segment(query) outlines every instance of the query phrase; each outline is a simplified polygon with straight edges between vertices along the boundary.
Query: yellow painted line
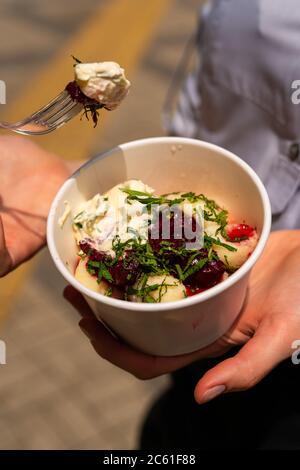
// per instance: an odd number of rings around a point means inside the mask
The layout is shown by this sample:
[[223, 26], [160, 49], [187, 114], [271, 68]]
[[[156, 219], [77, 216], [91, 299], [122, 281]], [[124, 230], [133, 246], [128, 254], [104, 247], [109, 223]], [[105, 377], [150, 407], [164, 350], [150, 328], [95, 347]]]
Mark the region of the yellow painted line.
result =
[[[159, 22], [167, 12], [174, 0], [153, 0], [145, 2], [140, 0], [111, 0], [106, 8], [99, 8], [83, 25], [76, 35], [66, 42], [54, 57], [30, 83], [10, 107], [5, 109], [5, 119], [12, 121], [23, 117], [34, 111], [58, 94], [73, 77], [71, 54], [85, 61], [95, 61], [114, 60], [123, 66], [129, 79], [148, 45]], [[44, 137], [36, 137], [35, 140], [49, 150], [57, 153], [68, 159], [81, 159], [87, 157], [94, 139], [102, 133], [108, 123], [118, 111], [102, 112], [98, 127], [94, 129], [91, 122], [80, 121], [79, 117], [54, 133]], [[31, 271], [32, 261], [0, 281], [0, 321], [5, 315], [12, 299], [16, 297], [17, 293]], [[121, 106], [127, 106], [125, 101]]]
[[[15, 103], [8, 114], [8, 119], [13, 120], [21, 117], [37, 109], [46, 102], [58, 94], [73, 77], [71, 53], [83, 61], [96, 61], [113, 60], [119, 63], [124, 67], [129, 78], [147, 46], [160, 19], [167, 11], [173, 0], [153, 0], [149, 1], [133, 0], [113, 0], [106, 9], [100, 8], [83, 26], [76, 36], [66, 43], [56, 56], [47, 65], [37, 77], [30, 83], [28, 88]], [[58, 153], [69, 159], [80, 159], [87, 156], [91, 147], [91, 141], [103, 131], [104, 125], [118, 110], [112, 112], [102, 111], [98, 128], [94, 129], [92, 123], [85, 120], [80, 121], [79, 117], [54, 133], [37, 139], [43, 146], [50, 150]], [[125, 101], [121, 106], [127, 106]]]

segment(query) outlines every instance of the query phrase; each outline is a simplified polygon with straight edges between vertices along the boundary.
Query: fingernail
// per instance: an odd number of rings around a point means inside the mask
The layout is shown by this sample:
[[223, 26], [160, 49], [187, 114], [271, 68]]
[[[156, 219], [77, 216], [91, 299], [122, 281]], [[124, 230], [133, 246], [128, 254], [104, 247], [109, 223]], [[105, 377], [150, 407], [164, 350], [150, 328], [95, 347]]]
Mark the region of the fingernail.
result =
[[214, 387], [213, 387], [206, 391], [203, 396], [200, 402], [200, 403], [204, 403], [208, 402], [212, 400], [223, 393], [224, 392], [226, 388], [225, 385], [219, 385]]

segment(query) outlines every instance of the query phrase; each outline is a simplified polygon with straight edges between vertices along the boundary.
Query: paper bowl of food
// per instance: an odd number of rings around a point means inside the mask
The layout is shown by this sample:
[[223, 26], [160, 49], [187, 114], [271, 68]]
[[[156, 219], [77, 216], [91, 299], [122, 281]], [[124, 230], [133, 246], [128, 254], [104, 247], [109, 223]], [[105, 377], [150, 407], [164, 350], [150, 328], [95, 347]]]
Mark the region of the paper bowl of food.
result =
[[89, 161], [67, 180], [56, 195], [49, 213], [47, 235], [49, 250], [56, 266], [65, 279], [84, 296], [94, 313], [113, 333], [132, 346], [147, 353], [167, 356], [185, 354], [207, 346], [226, 332], [237, 318], [245, 300], [249, 275], [265, 246], [270, 232], [271, 220], [270, 203], [264, 186], [254, 171], [242, 160], [230, 152], [209, 143], [191, 139], [172, 137], [160, 137], [135, 141], [121, 145]]

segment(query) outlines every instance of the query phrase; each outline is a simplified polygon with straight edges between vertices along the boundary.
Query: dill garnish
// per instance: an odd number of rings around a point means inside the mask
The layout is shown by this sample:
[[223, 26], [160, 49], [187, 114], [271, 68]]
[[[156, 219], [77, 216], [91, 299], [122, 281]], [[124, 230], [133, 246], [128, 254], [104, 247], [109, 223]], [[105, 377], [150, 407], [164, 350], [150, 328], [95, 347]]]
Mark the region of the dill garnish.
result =
[[204, 244], [205, 248], [210, 248], [214, 245], [217, 245], [223, 247], [232, 252], [236, 252], [237, 250], [237, 248], [222, 242], [219, 238], [212, 237], [207, 235], [208, 234], [204, 234]]
[[[88, 259], [87, 269], [93, 276], [97, 276], [98, 282], [104, 279], [112, 285], [122, 286], [124, 294], [124, 299], [128, 300], [129, 296], [136, 296], [143, 302], [151, 303], [160, 302], [169, 287], [175, 284], [167, 284], [165, 280], [168, 275], [173, 276], [178, 282], [189, 286], [191, 282], [195, 282], [195, 278], [203, 276], [209, 276], [212, 269], [221, 270], [220, 266], [215, 267], [217, 261], [230, 275], [234, 270], [229, 264], [226, 256], [223, 265], [216, 251], [217, 247], [222, 247], [230, 252], [238, 251], [232, 244], [226, 243], [228, 239], [226, 228], [228, 224], [228, 211], [222, 208], [213, 200], [203, 195], [192, 192], [168, 194], [157, 196], [147, 192], [133, 190], [125, 187], [121, 189], [127, 196], [127, 203], [139, 202], [144, 206], [143, 211], [150, 210], [153, 205], [159, 206], [157, 211], [149, 217], [148, 238], [141, 237], [137, 231], [130, 227], [126, 232], [133, 236], [124, 242], [117, 234], [112, 241], [112, 248], [113, 254], [107, 255], [100, 261], [94, 261], [95, 251], [85, 252]], [[177, 239], [171, 236], [165, 239], [160, 235], [164, 220], [156, 217], [165, 216], [171, 218], [168, 207], [182, 205], [179, 210], [184, 213], [183, 203], [192, 203], [193, 214], [197, 203], [201, 209], [205, 220], [215, 225], [213, 237], [204, 232], [202, 248], [187, 248], [184, 236], [176, 243]], [[155, 276], [162, 276], [157, 283], [150, 285], [149, 278]], [[80, 212], [74, 219], [75, 224], [79, 229], [81, 224]], [[152, 237], [152, 228], [155, 224], [159, 227], [157, 237]]]

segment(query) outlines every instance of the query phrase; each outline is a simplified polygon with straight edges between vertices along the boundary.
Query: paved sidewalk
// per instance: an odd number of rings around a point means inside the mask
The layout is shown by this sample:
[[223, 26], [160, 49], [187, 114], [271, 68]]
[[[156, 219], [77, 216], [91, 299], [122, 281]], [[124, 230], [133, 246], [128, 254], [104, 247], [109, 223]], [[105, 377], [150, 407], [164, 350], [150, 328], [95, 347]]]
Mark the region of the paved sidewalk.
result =
[[73, 35], [88, 16], [92, 14], [95, 7], [104, 9], [109, 0], [74, 0], [70, 3], [70, 0], [1, 0], [0, 9], [0, 78], [7, 83], [7, 101], [8, 105], [12, 102], [22, 89], [28, 85], [35, 75], [51, 58], [66, 40]]
[[[152, 401], [169, 382], [166, 377], [147, 382], [141, 382], [97, 357], [77, 326], [78, 318], [76, 312], [61, 297], [64, 283], [52, 263], [46, 249], [34, 260], [34, 267], [22, 284], [13, 303], [9, 306], [9, 316], [0, 334], [7, 344], [7, 365], [0, 367], [0, 449], [130, 449], [136, 447], [143, 416]], [[161, 110], [167, 87], [186, 40], [195, 25], [196, 5], [202, 2], [191, 0], [174, 0], [165, 20], [156, 26], [152, 43], [145, 49], [142, 61], [131, 78], [133, 87], [125, 109], [121, 109], [101, 134], [90, 145], [91, 155], [120, 143], [137, 138], [162, 134]], [[33, 75], [45, 65], [47, 61], [70, 36], [76, 35], [83, 21], [92, 13], [95, 6], [103, 8], [110, 2], [94, 0], [72, 0], [72, 9], [68, 0], [39, 1], [35, 0], [2, 0], [0, 8], [0, 62], [1, 78], [9, 82], [9, 96], [17, 95], [24, 83], [20, 76], [28, 83]], [[27, 40], [21, 42], [23, 30]], [[4, 37], [11, 37], [11, 41], [3, 42]]]

